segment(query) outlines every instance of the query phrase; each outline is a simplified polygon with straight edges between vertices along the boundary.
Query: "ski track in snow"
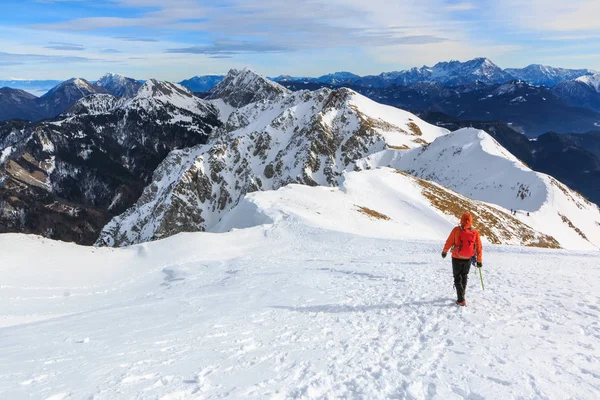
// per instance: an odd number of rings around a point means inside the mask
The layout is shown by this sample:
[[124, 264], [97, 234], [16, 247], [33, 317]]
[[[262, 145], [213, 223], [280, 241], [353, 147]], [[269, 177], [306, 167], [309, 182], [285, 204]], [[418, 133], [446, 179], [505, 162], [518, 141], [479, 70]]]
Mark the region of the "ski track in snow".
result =
[[[19, 279], [12, 287], [10, 275], [0, 289], [1, 317], [17, 313], [34, 317], [39, 304], [50, 314], [70, 314], [41, 321], [0, 328], [0, 399], [213, 399], [217, 398], [274, 399], [427, 399], [597, 398], [600, 388], [600, 307], [598, 254], [485, 246], [484, 292], [477, 276], [472, 268], [467, 294], [468, 307], [455, 307], [450, 262], [439, 257], [442, 243], [372, 239], [324, 231], [290, 221], [274, 228], [252, 228], [252, 245], [234, 253], [228, 251], [249, 237], [234, 232], [226, 235], [182, 235], [144, 247], [142, 260], [126, 257], [128, 263], [140, 263], [144, 268], [123, 269], [106, 282], [69, 289], [70, 296], [51, 296], [52, 289], [28, 288]], [[197, 254], [193, 247], [205, 237], [221, 245], [221, 256]], [[190, 241], [186, 251], [171, 254], [171, 263], [162, 263], [158, 257], [176, 243]], [[6, 262], [11, 257], [6, 235], [1, 244]], [[45, 260], [37, 260], [41, 271]]]

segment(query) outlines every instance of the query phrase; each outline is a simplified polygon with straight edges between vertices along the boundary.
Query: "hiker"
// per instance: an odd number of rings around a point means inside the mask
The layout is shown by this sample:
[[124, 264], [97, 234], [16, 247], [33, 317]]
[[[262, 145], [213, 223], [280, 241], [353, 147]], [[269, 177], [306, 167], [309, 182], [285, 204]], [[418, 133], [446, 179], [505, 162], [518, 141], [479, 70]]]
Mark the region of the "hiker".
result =
[[446, 258], [448, 252], [452, 247], [452, 262], [454, 281], [457, 293], [456, 305], [466, 306], [465, 293], [472, 259], [476, 258], [476, 264], [477, 268], [482, 268], [482, 245], [479, 233], [476, 229], [472, 227], [472, 216], [468, 213], [464, 213], [460, 222], [460, 226], [455, 227], [451, 232], [445, 244], [442, 254], [442, 258]]

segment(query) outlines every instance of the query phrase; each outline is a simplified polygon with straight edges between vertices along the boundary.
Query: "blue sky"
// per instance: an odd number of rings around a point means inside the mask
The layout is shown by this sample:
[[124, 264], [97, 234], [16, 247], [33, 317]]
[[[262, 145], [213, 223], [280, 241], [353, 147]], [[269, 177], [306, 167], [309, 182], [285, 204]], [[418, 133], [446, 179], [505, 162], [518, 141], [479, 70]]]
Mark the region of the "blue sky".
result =
[[0, 79], [65, 79], [76, 76], [94, 80], [106, 72], [117, 72], [140, 79], [154, 78], [177, 81], [196, 75], [227, 72], [230, 68], [248, 66], [266, 75], [286, 74], [304, 76], [315, 76], [335, 71], [350, 71], [363, 75], [403, 69], [453, 59], [463, 60], [483, 56], [488, 57], [502, 67], [521, 67], [535, 62], [563, 67], [600, 69], [600, 0], [482, 0], [476, 1], [430, 0], [130, 0], [2, 0], [0, 18]]

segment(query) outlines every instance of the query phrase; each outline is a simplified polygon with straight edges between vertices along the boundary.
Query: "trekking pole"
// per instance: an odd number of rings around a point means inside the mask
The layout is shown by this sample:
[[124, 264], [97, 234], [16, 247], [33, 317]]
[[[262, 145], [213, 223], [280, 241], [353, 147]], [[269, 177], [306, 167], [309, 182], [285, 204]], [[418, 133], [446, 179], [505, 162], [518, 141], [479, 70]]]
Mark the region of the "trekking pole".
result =
[[484, 282], [483, 281], [481, 268], [477, 268], [479, 269], [480, 277], [482, 288], [482, 290], [485, 290], [484, 286]]

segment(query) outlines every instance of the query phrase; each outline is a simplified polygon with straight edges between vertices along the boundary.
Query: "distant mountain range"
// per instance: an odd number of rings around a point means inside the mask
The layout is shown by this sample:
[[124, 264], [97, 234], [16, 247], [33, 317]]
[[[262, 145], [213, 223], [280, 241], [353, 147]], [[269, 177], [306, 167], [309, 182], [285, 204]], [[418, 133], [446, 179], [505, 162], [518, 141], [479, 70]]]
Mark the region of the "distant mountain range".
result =
[[206, 92], [210, 90], [214, 87], [226, 77], [223, 75], [207, 75], [205, 76], [196, 76], [189, 79], [184, 80], [178, 83], [180, 84], [188, 89], [193, 92]]
[[21, 119], [35, 121], [56, 116], [70, 107], [78, 100], [91, 94], [104, 93], [109, 93], [108, 90], [80, 78], [74, 78], [61, 83], [53, 88], [41, 97], [36, 97], [28, 93], [18, 89], [4, 88], [0, 89], [0, 104], [4, 105], [0, 110], [0, 120], [17, 119]]
[[[447, 87], [437, 82], [420, 82], [407, 86], [396, 86], [385, 88], [371, 88], [360, 86], [346, 85], [350, 88], [378, 102], [417, 112], [428, 111], [444, 113], [463, 120], [498, 121], [505, 121], [528, 136], [533, 137], [551, 131], [562, 133], [581, 133], [596, 130], [600, 127], [600, 93], [593, 91], [581, 81], [564, 82], [552, 88], [544, 86], [537, 86], [521, 81], [513, 81], [503, 84], [490, 84], [476, 83], [452, 87]], [[281, 82], [291, 90], [313, 90], [323, 87], [335, 88], [337, 86], [308, 82]], [[565, 90], [572, 87], [578, 90]]]
[[[485, 120], [501, 120], [509, 122], [529, 136], [534, 136], [550, 131], [562, 133], [591, 131], [600, 127], [600, 75], [589, 69], [566, 69], [534, 64], [520, 69], [502, 69], [487, 58], [478, 58], [464, 62], [454, 61], [438, 63], [432, 67], [427, 66], [363, 77], [347, 72], [337, 72], [316, 78], [281, 76], [271, 79], [292, 90], [348, 87], [378, 102], [416, 111], [430, 111], [441, 112], [462, 119]], [[0, 92], [0, 120], [16, 118], [34, 121], [53, 117], [66, 110], [78, 100], [86, 95], [98, 93], [109, 93], [117, 97], [133, 98], [143, 83], [135, 79], [108, 73], [94, 83], [81, 79], [73, 79], [59, 84], [38, 99], [21, 90], [3, 88]], [[203, 96], [225, 78], [220, 75], [195, 76], [179, 83], [183, 86]], [[26, 81], [17, 81], [21, 86]]]
[[0, 88], [6, 88], [20, 89], [29, 93], [37, 97], [41, 96], [45, 94], [54, 87], [63, 82], [59, 80], [30, 80], [10, 79], [8, 80], [0, 80]]
[[273, 80], [279, 82], [292, 82], [321, 83], [333, 85], [352, 85], [373, 88], [385, 88], [395, 86], [407, 86], [419, 82], [437, 82], [445, 86], [457, 86], [466, 85], [477, 82], [488, 84], [500, 84], [515, 80], [522, 80], [535, 85], [543, 85], [551, 87], [561, 82], [576, 79], [582, 76], [593, 75], [595, 71], [588, 69], [566, 69], [534, 64], [521, 69], [516, 68], [502, 69], [490, 60], [486, 58], [477, 58], [464, 62], [454, 61], [437, 63], [433, 67], [423, 66], [400, 71], [390, 72], [362, 77], [348, 72], [338, 72], [315, 78], [283, 76], [274, 77]]

